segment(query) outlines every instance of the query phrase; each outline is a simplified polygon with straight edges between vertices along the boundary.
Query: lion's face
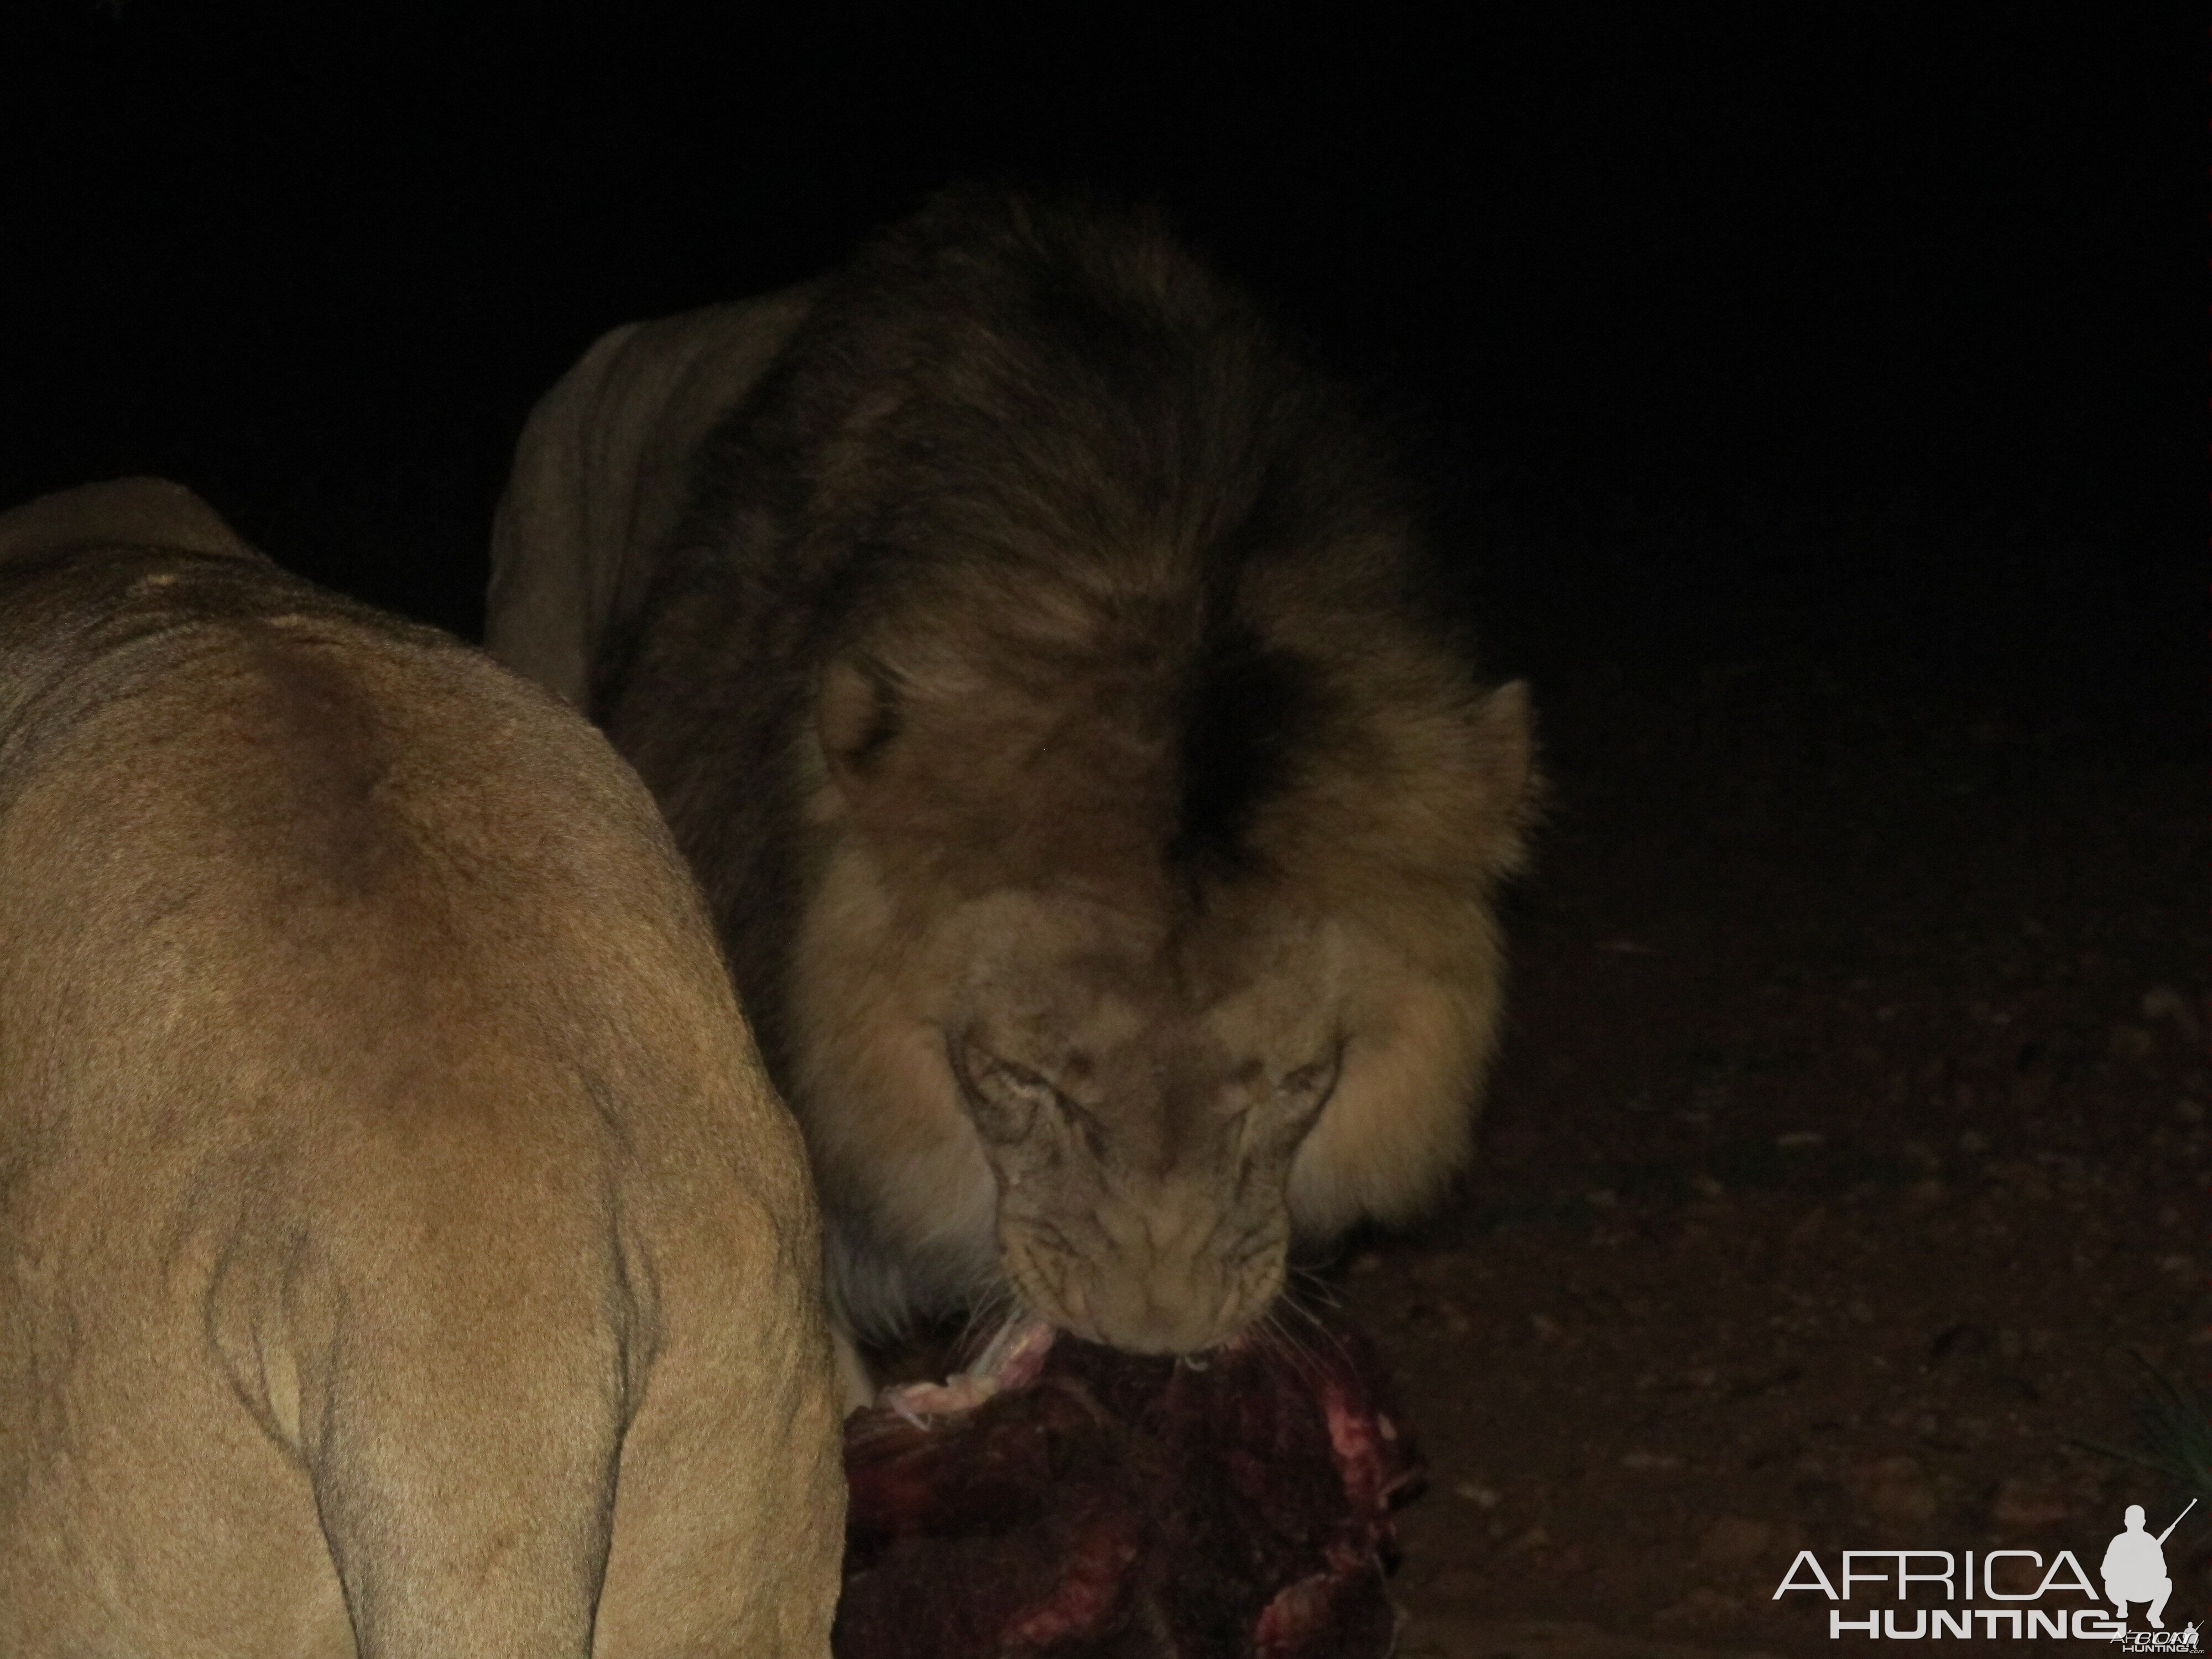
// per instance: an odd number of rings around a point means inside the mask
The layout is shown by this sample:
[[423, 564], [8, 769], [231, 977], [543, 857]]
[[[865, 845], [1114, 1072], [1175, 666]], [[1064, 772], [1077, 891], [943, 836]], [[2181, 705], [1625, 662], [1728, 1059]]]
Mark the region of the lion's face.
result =
[[[908, 665], [897, 696], [859, 674], [825, 685], [808, 819], [819, 836], [780, 1005], [791, 1081], [832, 1224], [831, 1279], [855, 1328], [888, 1333], [919, 1309], [949, 1313], [1006, 1286], [1060, 1327], [1127, 1351], [1189, 1352], [1221, 1342], [1261, 1315], [1279, 1290], [1291, 1241], [1317, 1245], [1365, 1216], [1393, 1220], [1419, 1212], [1465, 1163], [1473, 1107], [1494, 1041], [1501, 965], [1487, 885], [1518, 852], [1518, 805], [1528, 787], [1526, 705], [1518, 685], [1455, 707], [1443, 694], [1407, 719], [1363, 719], [1255, 822], [1243, 860], [1178, 861], [1176, 828], [1189, 817], [1144, 728], [1088, 712], [1113, 700], [1079, 678], [1053, 699]], [[981, 648], [951, 654], [957, 665], [990, 660]]]
[[1061, 894], [1000, 893], [965, 906], [950, 930], [966, 963], [943, 1018], [945, 1060], [997, 1182], [997, 1242], [1007, 1280], [1032, 1310], [1073, 1334], [1133, 1352], [1191, 1352], [1220, 1343], [1263, 1313], [1281, 1289], [1291, 1230], [1285, 1191], [1294, 1157], [1334, 1089], [1344, 1049], [1337, 957], [1328, 931], [1285, 917], [1205, 917], [1173, 936], [1089, 899]]

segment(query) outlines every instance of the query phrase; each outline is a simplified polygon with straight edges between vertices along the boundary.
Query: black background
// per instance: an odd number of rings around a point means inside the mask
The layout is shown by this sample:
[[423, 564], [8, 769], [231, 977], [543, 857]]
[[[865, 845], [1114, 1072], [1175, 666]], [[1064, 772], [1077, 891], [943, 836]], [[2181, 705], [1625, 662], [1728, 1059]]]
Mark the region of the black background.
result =
[[12, 0], [0, 25], [7, 319], [0, 343], [0, 494], [149, 470], [190, 483], [280, 559], [322, 580], [466, 631], [478, 626], [486, 527], [515, 432], [532, 400], [605, 327], [815, 274], [933, 185], [963, 176], [1088, 185], [1164, 200], [1194, 237], [1395, 413], [1439, 497], [1443, 602], [1475, 604], [1498, 654], [1571, 662], [1573, 652], [1887, 646], [2077, 681], [2164, 665], [2169, 687], [2201, 678], [2205, 30], [2185, 8], [1774, 5], [1437, 9], [1419, 25], [1384, 7], [1192, 10], [1156, 23], [1123, 8], [1029, 8], [1029, 22], [838, 9], [393, 8]]

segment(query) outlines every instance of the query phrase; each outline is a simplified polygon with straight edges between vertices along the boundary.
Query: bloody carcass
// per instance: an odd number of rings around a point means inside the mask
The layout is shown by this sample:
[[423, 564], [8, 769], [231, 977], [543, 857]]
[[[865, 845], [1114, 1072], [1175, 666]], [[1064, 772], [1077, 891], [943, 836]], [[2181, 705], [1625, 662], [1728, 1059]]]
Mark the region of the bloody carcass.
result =
[[846, 1581], [835, 1640], [840, 1659], [1380, 1659], [1392, 1646], [1394, 1615], [1382, 1580], [1394, 1541], [1391, 1508], [1418, 1483], [1421, 1465], [1370, 1347], [1355, 1329], [1334, 1321], [1248, 1336], [1197, 1361], [1116, 1353], [1022, 1320], [1006, 1328], [975, 1365], [947, 1383], [895, 1389], [847, 1422], [846, 1455], [850, 1488]]

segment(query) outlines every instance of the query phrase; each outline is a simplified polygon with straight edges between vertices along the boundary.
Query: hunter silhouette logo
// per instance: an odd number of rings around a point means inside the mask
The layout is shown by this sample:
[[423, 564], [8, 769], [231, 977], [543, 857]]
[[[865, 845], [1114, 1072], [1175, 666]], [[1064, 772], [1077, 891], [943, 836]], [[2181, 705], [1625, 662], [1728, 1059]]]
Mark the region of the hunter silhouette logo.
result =
[[2107, 1595], [2123, 1622], [2127, 1619], [2130, 1602], [2148, 1603], [2147, 1620], [2153, 1630], [2163, 1630], [2162, 1614], [2172, 1589], [2163, 1556], [2163, 1543], [2197, 1501], [2193, 1498], [2179, 1516], [2154, 1538], [2145, 1531], [2145, 1511], [2142, 1505], [2129, 1505], [2124, 1515], [2124, 1529], [2112, 1539], [2102, 1561], [2101, 1576]]

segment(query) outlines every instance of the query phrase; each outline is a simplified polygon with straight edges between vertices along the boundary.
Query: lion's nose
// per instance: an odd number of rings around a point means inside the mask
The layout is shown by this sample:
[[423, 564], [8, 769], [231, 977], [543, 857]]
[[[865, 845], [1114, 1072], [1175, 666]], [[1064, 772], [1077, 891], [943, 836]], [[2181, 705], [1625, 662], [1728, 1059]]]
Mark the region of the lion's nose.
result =
[[1280, 1289], [1281, 1262], [1247, 1256], [1235, 1269], [1218, 1253], [1210, 1227], [1196, 1237], [1202, 1248], [1126, 1252], [1116, 1260], [1098, 1263], [1088, 1295], [1090, 1318], [1102, 1343], [1132, 1352], [1183, 1354], [1202, 1351], [1228, 1340], [1261, 1311]]
[[1111, 1249], [1145, 1269], [1179, 1262], [1196, 1267], [1210, 1248], [1222, 1220], [1219, 1205], [1190, 1180], [1170, 1180], [1147, 1188], [1139, 1198], [1125, 1197], [1100, 1206], [1096, 1219]]

